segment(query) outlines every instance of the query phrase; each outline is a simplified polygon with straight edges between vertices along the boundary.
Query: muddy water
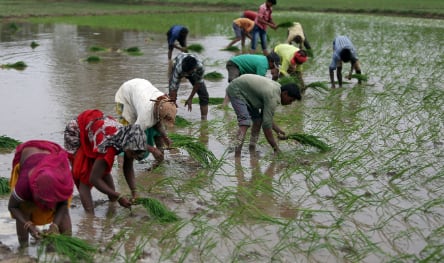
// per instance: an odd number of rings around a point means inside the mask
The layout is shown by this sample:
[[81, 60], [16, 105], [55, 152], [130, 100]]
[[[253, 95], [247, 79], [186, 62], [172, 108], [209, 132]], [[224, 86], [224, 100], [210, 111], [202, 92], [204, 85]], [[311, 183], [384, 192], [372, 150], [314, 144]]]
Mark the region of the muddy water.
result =
[[[136, 247], [145, 242], [143, 258], [147, 261], [168, 261], [162, 251], [175, 248], [190, 250], [187, 262], [233, 261], [266, 262], [276, 253], [278, 261], [287, 262], [302, 254], [301, 262], [324, 261], [333, 257], [340, 263], [347, 251], [359, 251], [359, 246], [351, 248], [348, 242], [366, 246], [365, 237], [379, 245], [380, 251], [364, 253], [360, 258], [366, 262], [376, 262], [391, 255], [418, 254], [427, 243], [426, 237], [408, 229], [433, 229], [440, 225], [443, 213], [442, 207], [435, 210], [437, 217], [417, 217], [415, 222], [403, 222], [401, 209], [421, 206], [421, 199], [435, 200], [443, 193], [428, 185], [418, 190], [398, 184], [408, 198], [399, 197], [398, 192], [387, 186], [387, 176], [406, 166], [426, 177], [442, 169], [437, 160], [442, 152], [442, 139], [436, 139], [436, 148], [429, 150], [425, 144], [393, 158], [390, 143], [403, 145], [415, 139], [397, 133], [414, 125], [416, 135], [429, 127], [441, 127], [432, 108], [426, 122], [401, 110], [417, 102], [406, 103], [398, 99], [403, 96], [384, 95], [384, 91], [402, 89], [409, 83], [423, 92], [424, 87], [434, 88], [433, 83], [442, 81], [442, 71], [429, 69], [440, 67], [438, 62], [431, 67], [409, 67], [410, 61], [426, 66], [428, 57], [443, 53], [442, 40], [435, 31], [443, 33], [443, 26], [432, 27], [421, 20], [427, 30], [420, 36], [413, 34], [414, 40], [427, 44], [423, 57], [415, 53], [417, 46], [408, 44], [410, 22], [402, 19], [377, 23], [367, 17], [361, 17], [356, 29], [347, 27], [354, 24], [342, 17], [324, 17], [325, 21], [308, 22], [312, 17], [305, 17], [308, 31], [320, 33], [310, 39], [318, 52], [312, 63], [305, 65], [306, 82], [327, 81], [333, 31], [340, 35], [342, 28], [353, 36], [362, 55], [363, 67], [370, 77], [369, 85], [361, 87], [352, 82], [330, 93], [308, 92], [303, 102], [277, 110], [285, 130], [320, 134], [336, 147], [331, 156], [320, 155], [315, 150], [290, 143], [281, 143], [286, 160], [273, 160], [270, 149], [262, 135], [257, 155], [244, 150], [242, 159], [237, 161], [226, 151], [236, 128], [233, 112], [211, 106], [208, 123], [201, 123], [197, 104], [190, 113], [181, 104], [178, 114], [194, 123], [188, 128], [177, 128], [173, 131], [198, 136], [223, 163], [216, 172], [202, 175], [200, 167], [190, 161], [185, 152], [168, 152], [161, 170], [153, 173], [146, 171], [152, 160], [136, 164], [137, 180], [187, 221], [174, 233], [175, 237], [165, 243], [164, 226], [155, 226], [147, 230], [141, 223], [150, 225], [150, 219], [142, 208], [136, 207], [130, 212], [107, 202], [103, 195], [95, 191], [96, 216], [88, 216], [83, 212], [76, 191], [71, 211], [74, 235], [90, 241], [102, 249], [119, 233], [124, 233], [124, 241], [109, 255], [113, 260], [124, 261], [134, 253]], [[12, 34], [3, 26], [0, 37], [0, 64], [24, 61], [28, 66], [24, 71], [0, 69], [0, 133], [20, 140], [47, 139], [63, 144], [63, 130], [66, 122], [85, 109], [97, 108], [114, 115], [114, 94], [121, 83], [135, 77], [148, 79], [158, 88], [167, 92], [167, 60], [165, 35], [142, 32], [96, 29], [61, 24], [57, 25], [20, 25], [21, 29]], [[221, 195], [252, 204], [267, 216], [291, 221], [286, 225], [230, 221], [225, 217], [230, 211], [216, 209], [222, 202]], [[200, 43], [206, 48], [200, 55], [204, 60], [207, 72], [218, 71], [226, 77], [225, 63], [232, 53], [220, 51], [229, 41], [226, 36], [217, 35], [189, 39], [189, 43]], [[14, 251], [18, 250], [14, 225], [6, 209], [8, 196], [0, 196], [0, 241]], [[360, 206], [355, 214], [341, 214], [351, 192], [369, 195], [377, 205]], [[227, 78], [218, 82], [206, 82], [211, 97], [223, 97]], [[1, 154], [0, 159], [0, 176], [9, 177], [12, 154]], [[118, 190], [128, 191], [118, 166], [112, 170]], [[410, 163], [419, 155], [431, 163], [427, 169], [415, 168], [421, 164]], [[180, 185], [168, 184], [160, 190], [156, 188], [155, 180], [187, 182]], [[143, 56], [131, 56], [122, 50], [134, 46], [140, 47]], [[179, 100], [186, 98], [191, 89], [185, 81], [179, 91]], [[415, 241], [395, 236], [399, 229], [406, 231]], [[101, 57], [100, 63], [88, 63], [83, 60], [92, 55]], [[105, 52], [90, 52], [92, 45], [110, 48]], [[36, 246], [32, 246], [24, 253], [36, 257]], [[316, 242], [322, 245], [311, 254], [299, 251], [309, 251]], [[318, 239], [328, 227], [331, 238]], [[356, 229], [361, 233], [370, 233], [362, 239], [356, 235]], [[34, 40], [41, 45], [34, 49], [29, 46]], [[343, 219], [347, 222], [338, 230], [334, 229]], [[316, 234], [308, 232], [313, 227], [319, 227]], [[365, 35], [362, 23], [370, 25]], [[214, 238], [220, 244], [211, 250]], [[402, 62], [395, 61], [391, 54], [396, 54]], [[399, 122], [386, 121], [398, 116]], [[388, 59], [376, 52], [378, 47]], [[347, 208], [354, 208], [361, 198]], [[407, 183], [421, 185], [413, 179]], [[337, 24], [328, 23], [328, 19], [336, 20]], [[396, 238], [402, 240], [395, 244], [391, 241]], [[293, 245], [302, 240], [301, 246]]]

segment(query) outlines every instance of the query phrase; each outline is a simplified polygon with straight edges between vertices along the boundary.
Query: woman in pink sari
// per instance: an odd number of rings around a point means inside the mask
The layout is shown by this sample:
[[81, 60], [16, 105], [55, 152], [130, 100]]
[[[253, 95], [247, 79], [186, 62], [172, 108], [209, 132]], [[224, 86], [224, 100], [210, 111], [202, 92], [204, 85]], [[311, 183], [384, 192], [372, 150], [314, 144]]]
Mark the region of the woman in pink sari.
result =
[[38, 240], [42, 234], [36, 226], [39, 225], [51, 224], [48, 231], [52, 233], [59, 233], [68, 235], [72, 235], [72, 226], [69, 211], [69, 202], [73, 192], [74, 185], [69, 165], [68, 154], [62, 147], [55, 143], [49, 141], [39, 140], [32, 140], [21, 144], [16, 148], [10, 180], [10, 184], [12, 191], [8, 204], [8, 208], [13, 218], [16, 218], [16, 229], [19, 242], [21, 246], [27, 246], [29, 241], [29, 233]]

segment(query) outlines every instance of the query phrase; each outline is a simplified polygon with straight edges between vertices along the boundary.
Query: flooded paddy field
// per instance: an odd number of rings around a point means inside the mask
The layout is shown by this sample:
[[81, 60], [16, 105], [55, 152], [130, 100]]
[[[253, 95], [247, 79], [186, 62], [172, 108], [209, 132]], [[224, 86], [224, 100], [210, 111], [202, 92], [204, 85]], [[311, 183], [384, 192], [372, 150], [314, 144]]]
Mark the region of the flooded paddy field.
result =
[[[201, 123], [197, 104], [190, 113], [179, 103], [178, 115], [190, 121], [191, 125], [175, 128], [171, 132], [195, 136], [215, 154], [219, 161], [214, 167], [204, 168], [190, 158], [186, 151], [171, 151], [166, 153], [166, 161], [154, 171], [147, 171], [153, 161], [149, 159], [135, 165], [140, 194], [159, 199], [182, 218], [178, 223], [159, 223], [152, 219], [142, 207], [135, 206], [131, 211], [106, 201], [105, 195], [95, 192], [96, 212], [94, 216], [85, 214], [75, 190], [72, 210], [73, 234], [96, 246], [99, 251], [92, 260], [96, 262], [110, 261], [117, 262], [437, 262], [444, 257], [444, 122], [444, 21], [405, 18], [307, 13], [275, 13], [275, 21], [301, 21], [314, 51], [314, 56], [304, 66], [304, 82], [329, 81], [328, 68], [331, 58], [333, 38], [337, 35], [348, 35], [356, 47], [363, 71], [370, 79], [360, 86], [353, 79], [339, 89], [308, 89], [301, 102], [279, 108], [274, 120], [288, 133], [301, 132], [318, 136], [330, 145], [331, 151], [322, 154], [314, 148], [287, 141], [278, 142], [284, 154], [276, 158], [262, 134], [256, 153], [245, 148], [239, 160], [228, 149], [237, 129], [236, 117], [231, 107], [210, 106], [209, 121]], [[96, 108], [114, 116], [114, 95], [121, 83], [133, 78], [146, 78], [161, 90], [167, 92], [167, 46], [165, 34], [140, 31], [59, 24], [37, 24], [17, 23], [19, 29], [13, 31], [4, 23], [0, 29], [0, 64], [24, 61], [28, 66], [25, 70], [0, 69], [0, 133], [22, 141], [33, 139], [47, 139], [63, 144], [63, 131], [67, 122], [85, 109]], [[238, 13], [221, 19], [196, 16], [190, 19], [190, 31], [199, 32], [199, 28], [212, 22], [215, 31], [203, 34], [192, 33], [187, 42], [202, 44], [205, 49], [199, 55], [204, 61], [207, 72], [216, 71], [224, 75], [224, 80], [206, 83], [211, 97], [223, 97], [227, 83], [225, 63], [234, 53], [222, 51], [232, 37], [231, 22]], [[38, 242], [19, 252], [14, 222], [7, 211], [8, 195], [0, 197], [0, 240], [3, 251], [0, 260], [59, 261], [52, 253], [38, 255]], [[12, 158], [10, 154], [0, 154], [0, 176], [9, 178]], [[286, 41], [286, 30], [270, 30], [270, 46]], [[119, 167], [114, 166], [113, 174], [118, 190], [129, 193]], [[179, 92], [179, 101], [184, 100], [192, 89], [187, 82], [183, 82]], [[138, 46], [143, 54], [137, 56], [128, 55], [123, 49]], [[100, 56], [100, 62], [90, 64], [84, 60], [91, 55]], [[91, 46], [108, 47], [109, 51], [91, 52]], [[34, 50], [29, 46], [33, 40], [40, 44]]]

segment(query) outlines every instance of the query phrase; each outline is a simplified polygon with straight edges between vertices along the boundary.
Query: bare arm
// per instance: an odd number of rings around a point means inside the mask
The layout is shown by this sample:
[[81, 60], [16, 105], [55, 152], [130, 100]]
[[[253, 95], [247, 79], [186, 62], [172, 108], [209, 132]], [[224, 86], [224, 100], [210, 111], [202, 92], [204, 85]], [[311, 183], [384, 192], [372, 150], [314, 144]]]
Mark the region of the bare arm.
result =
[[270, 128], [263, 128], [263, 131], [266, 138], [268, 142], [272, 147], [273, 148], [275, 153], [279, 153], [280, 151], [280, 150], [274, 138], [272, 129]]

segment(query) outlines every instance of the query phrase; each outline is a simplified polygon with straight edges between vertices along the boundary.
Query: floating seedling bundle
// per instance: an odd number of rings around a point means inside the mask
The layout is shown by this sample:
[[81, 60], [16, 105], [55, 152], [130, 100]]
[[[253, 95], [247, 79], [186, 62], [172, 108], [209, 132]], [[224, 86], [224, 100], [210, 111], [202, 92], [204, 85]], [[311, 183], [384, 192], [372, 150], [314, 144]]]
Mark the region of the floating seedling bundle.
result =
[[288, 28], [292, 26], [293, 26], [293, 22], [289, 21], [285, 22], [284, 22], [277, 24], [277, 28]]
[[49, 245], [54, 249], [57, 254], [64, 256], [68, 258], [70, 262], [94, 262], [94, 253], [96, 252], [96, 248], [92, 246], [85, 241], [76, 237], [59, 234], [43, 234], [42, 245], [39, 250], [39, 255], [43, 252], [43, 248]]
[[357, 79], [359, 81], [367, 81], [368, 79], [368, 77], [366, 75], [362, 74], [353, 74], [352, 73], [351, 78]]
[[184, 135], [176, 134], [169, 134], [169, 136], [173, 142], [173, 147], [185, 149], [193, 159], [194, 159], [202, 165], [206, 167], [212, 166], [217, 160], [213, 153], [209, 150], [201, 143], [197, 139], [193, 137]]
[[204, 47], [200, 44], [192, 44], [188, 46], [187, 49], [189, 51], [198, 52], [196, 53], [201, 53], [204, 49]]
[[159, 201], [157, 199], [145, 197], [146, 198], [136, 198], [135, 203], [136, 204], [141, 205], [146, 208], [150, 215], [154, 217], [156, 219], [161, 222], [174, 222], [179, 220], [178, 216]]
[[18, 62], [11, 64], [10, 63], [1, 65], [1, 68], [11, 69], [11, 68], [19, 70], [24, 70], [27, 66], [27, 64], [26, 63], [22, 61], [18, 61]]
[[234, 52], [238, 52], [241, 50], [236, 46], [229, 46], [231, 47], [227, 47], [220, 50], [223, 51], [227, 51]]
[[302, 144], [307, 145], [313, 146], [317, 148], [322, 152], [325, 152], [331, 150], [330, 146], [321, 140], [316, 136], [307, 134], [299, 133], [293, 133], [289, 135], [288, 134], [287, 139], [290, 139], [295, 140]]
[[223, 75], [220, 73], [215, 71], [211, 71], [213, 72], [210, 72], [204, 75], [204, 79], [212, 81], [215, 81], [223, 79]]
[[[208, 104], [211, 105], [219, 105], [223, 103], [224, 99], [225, 98], [209, 98], [209, 100]], [[199, 103], [199, 99], [197, 98], [193, 98], [192, 102], [193, 104], [197, 104]]]
[[2, 195], [10, 193], [9, 180], [9, 179], [4, 177], [0, 177], [0, 195]]

